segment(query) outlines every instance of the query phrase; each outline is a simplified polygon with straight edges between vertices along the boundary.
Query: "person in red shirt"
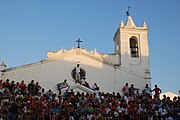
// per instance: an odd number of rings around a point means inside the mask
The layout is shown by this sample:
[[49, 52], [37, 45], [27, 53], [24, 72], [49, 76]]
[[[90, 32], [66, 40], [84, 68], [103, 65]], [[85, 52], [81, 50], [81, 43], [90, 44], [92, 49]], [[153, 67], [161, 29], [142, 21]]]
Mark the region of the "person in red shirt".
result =
[[156, 86], [158, 85], [155, 85], [155, 88], [151, 91], [155, 91], [155, 97], [159, 97], [160, 93], [161, 95], [162, 90], [161, 89]]
[[26, 91], [26, 83], [25, 85], [24, 80], [23, 79], [20, 85], [19, 84], [19, 88], [20, 88], [22, 93], [25, 93]]

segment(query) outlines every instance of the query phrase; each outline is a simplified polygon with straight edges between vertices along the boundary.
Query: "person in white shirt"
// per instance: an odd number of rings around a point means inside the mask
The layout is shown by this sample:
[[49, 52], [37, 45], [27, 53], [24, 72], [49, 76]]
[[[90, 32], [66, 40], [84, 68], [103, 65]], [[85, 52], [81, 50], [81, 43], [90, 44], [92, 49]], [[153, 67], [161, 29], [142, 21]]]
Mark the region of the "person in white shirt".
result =
[[65, 79], [62, 83], [58, 83], [57, 85], [58, 87], [59, 93], [61, 93], [61, 89], [68, 87], [67, 79]]
[[85, 78], [81, 78], [80, 84], [83, 85], [85, 85]]
[[92, 85], [92, 90], [94, 90], [94, 91], [98, 89], [98, 87], [96, 83], [94, 83], [93, 87]]
[[76, 83], [79, 83], [80, 81], [81, 76], [80, 75], [80, 64], [77, 64], [76, 68], [75, 69], [76, 72], [75, 77]]
[[161, 109], [160, 107], [158, 111], [162, 118], [165, 119], [168, 113], [167, 110], [166, 110], [164, 105], [162, 105]]

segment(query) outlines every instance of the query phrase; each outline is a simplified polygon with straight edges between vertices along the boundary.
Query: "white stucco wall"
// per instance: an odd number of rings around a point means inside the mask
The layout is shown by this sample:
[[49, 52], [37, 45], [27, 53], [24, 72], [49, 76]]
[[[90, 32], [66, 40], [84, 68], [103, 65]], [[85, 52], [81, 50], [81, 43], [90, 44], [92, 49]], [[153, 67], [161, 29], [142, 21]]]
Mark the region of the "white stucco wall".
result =
[[65, 79], [67, 79], [70, 86], [74, 86], [75, 82], [71, 76], [71, 71], [73, 70], [77, 63], [76, 62], [80, 63], [82, 70], [83, 68], [86, 72], [86, 80], [90, 85], [91, 87], [95, 82], [100, 87], [100, 91], [107, 92], [122, 92], [122, 89], [126, 82], [130, 84], [134, 83], [134, 85], [142, 90], [144, 87], [145, 83], [146, 83], [144, 78], [141, 78], [135, 75], [131, 74], [131, 72], [122, 68], [118, 67], [114, 68], [111, 64], [105, 63], [101, 61], [94, 58], [85, 56], [81, 54], [73, 54], [62, 57], [58, 60], [51, 60], [40, 62], [27, 66], [14, 68], [5, 73], [5, 79], [9, 78], [11, 80], [17, 81], [21, 82], [22, 78], [28, 85], [32, 79], [36, 82], [38, 81], [42, 87], [43, 87], [47, 90], [50, 89], [57, 92], [57, 88], [56, 84], [63, 81]]

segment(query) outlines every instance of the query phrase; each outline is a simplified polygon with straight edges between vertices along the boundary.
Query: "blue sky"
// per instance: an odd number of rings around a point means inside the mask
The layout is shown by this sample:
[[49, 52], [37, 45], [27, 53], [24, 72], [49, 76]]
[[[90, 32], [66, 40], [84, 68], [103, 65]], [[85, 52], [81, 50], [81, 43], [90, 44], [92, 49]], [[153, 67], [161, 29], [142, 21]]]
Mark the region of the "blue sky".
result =
[[32, 0], [28, 1], [22, 0], [0, 0], [0, 61], [6, 61], [8, 67], [12, 67], [35, 62], [46, 58], [47, 51], [56, 51], [62, 48], [69, 49], [77, 46], [76, 41], [78, 37], [83, 41], [82, 46], [89, 50], [93, 50], [95, 47], [101, 53], [113, 53], [114, 51], [113, 36], [118, 27], [121, 20], [125, 22], [126, 18], [125, 11], [127, 11], [127, 6], [131, 6], [130, 14], [133, 18], [136, 25], [141, 26], [145, 20], [149, 30], [149, 42], [150, 60], [152, 83], [152, 88], [156, 84], [165, 92], [170, 91], [177, 94], [180, 89], [180, 55], [179, 50], [180, 40], [178, 36], [180, 33], [180, 21], [179, 23], [180, 15], [179, 13], [180, 9], [180, 0], [174, 0], [168, 1], [160, 0], [153, 0], [149, 1], [141, 0], [92, 0], [52, 0]]

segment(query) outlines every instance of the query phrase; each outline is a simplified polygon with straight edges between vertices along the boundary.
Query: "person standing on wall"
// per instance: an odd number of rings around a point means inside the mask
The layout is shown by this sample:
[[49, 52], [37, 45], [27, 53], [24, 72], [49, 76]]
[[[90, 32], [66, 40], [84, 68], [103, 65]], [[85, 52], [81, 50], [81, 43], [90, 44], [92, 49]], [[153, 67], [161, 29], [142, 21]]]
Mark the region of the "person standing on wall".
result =
[[155, 87], [151, 92], [155, 91], [155, 97], [158, 97], [159, 98], [160, 93], [161, 95], [162, 90], [158, 87], [157, 86], [156, 84]]
[[76, 83], [79, 83], [80, 81], [81, 76], [80, 75], [80, 64], [77, 64], [76, 69], [75, 67], [76, 72], [75, 77]]

